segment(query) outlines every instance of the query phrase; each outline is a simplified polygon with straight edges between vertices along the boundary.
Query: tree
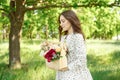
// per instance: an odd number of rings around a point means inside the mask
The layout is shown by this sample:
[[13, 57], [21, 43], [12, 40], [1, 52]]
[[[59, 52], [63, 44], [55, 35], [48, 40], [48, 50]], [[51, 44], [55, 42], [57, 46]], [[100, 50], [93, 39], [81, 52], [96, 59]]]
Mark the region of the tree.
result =
[[0, 6], [0, 10], [4, 11], [5, 12], [7, 17], [8, 17], [10, 21], [10, 25], [9, 42], [9, 67], [14, 68], [21, 68], [20, 50], [20, 41], [22, 29], [22, 25], [24, 21], [24, 16], [27, 11], [35, 10], [39, 9], [39, 10], [47, 8], [57, 8], [57, 7], [61, 8], [65, 7], [63, 8], [76, 7], [90, 7], [99, 6], [99, 7], [103, 6], [107, 7], [116, 6], [120, 6], [119, 3], [120, 3], [119, 0], [115, 0], [113, 3], [109, 4], [108, 5], [109, 0], [101, 0], [97, 1], [91, 0], [75, 0], [77, 1], [72, 0], [64, 1], [64, 2], [61, 0], [56, 0], [58, 1], [54, 0], [10, 0], [9, 5], [5, 5], [5, 1], [7, 4], [8, 0], [1, 0], [0, 3], [3, 6]]

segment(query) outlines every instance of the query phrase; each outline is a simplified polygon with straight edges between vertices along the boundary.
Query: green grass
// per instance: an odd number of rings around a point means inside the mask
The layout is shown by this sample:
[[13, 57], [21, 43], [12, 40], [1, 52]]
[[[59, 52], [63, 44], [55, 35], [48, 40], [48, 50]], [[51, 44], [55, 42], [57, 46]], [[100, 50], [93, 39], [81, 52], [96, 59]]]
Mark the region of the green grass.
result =
[[[43, 57], [40, 56], [40, 45], [41, 41], [37, 40], [32, 40], [34, 41], [28, 40], [22, 40], [21, 45], [21, 53], [22, 69], [14, 70], [10, 70], [7, 65], [8, 65], [8, 41], [0, 41], [0, 80], [55, 80], [55, 71], [53, 71], [49, 69], [45, 66], [45, 62]], [[94, 79], [95, 80], [120, 80], [120, 41], [106, 41], [92, 40], [88, 40], [86, 41], [87, 47], [87, 52], [88, 64], [88, 68], [89, 68]]]
[[87, 41], [88, 62], [88, 66], [91, 71], [92, 75], [94, 79], [95, 80], [120, 80], [120, 41]]

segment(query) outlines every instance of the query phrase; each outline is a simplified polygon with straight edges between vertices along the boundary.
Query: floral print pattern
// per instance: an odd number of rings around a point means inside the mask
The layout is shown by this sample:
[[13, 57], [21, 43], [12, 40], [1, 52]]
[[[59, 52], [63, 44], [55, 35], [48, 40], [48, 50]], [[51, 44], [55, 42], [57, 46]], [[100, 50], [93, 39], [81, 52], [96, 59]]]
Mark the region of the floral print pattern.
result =
[[68, 62], [68, 66], [69, 70], [65, 71], [57, 71], [56, 76], [56, 80], [93, 80], [88, 68], [87, 67], [86, 51], [86, 48], [84, 40], [82, 35], [78, 33], [73, 33], [62, 37], [61, 39], [62, 43], [64, 41], [66, 41], [67, 46], [68, 50], [67, 57]]

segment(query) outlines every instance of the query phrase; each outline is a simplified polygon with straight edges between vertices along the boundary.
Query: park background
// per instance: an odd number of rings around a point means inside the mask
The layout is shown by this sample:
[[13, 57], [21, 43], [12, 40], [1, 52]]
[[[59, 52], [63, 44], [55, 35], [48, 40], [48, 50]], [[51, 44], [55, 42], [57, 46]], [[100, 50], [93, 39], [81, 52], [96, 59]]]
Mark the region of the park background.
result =
[[120, 0], [65, 0], [67, 1], [61, 0], [0, 0], [0, 80], [55, 80], [55, 71], [49, 69], [45, 66], [45, 62], [44, 58], [40, 55], [40, 50], [41, 52], [40, 45], [41, 43], [46, 40], [53, 41], [58, 41], [59, 36], [58, 33], [58, 17], [61, 12], [65, 10], [71, 9], [75, 11], [80, 20], [82, 28], [86, 38], [87, 51], [88, 67], [89, 68], [94, 80], [120, 80]]

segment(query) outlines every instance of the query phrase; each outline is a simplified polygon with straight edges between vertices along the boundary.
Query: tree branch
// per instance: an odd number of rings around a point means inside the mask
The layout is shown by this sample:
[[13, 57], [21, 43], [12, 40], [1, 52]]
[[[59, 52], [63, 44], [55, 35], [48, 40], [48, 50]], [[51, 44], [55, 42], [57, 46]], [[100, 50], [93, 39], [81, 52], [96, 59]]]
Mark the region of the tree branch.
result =
[[[64, 8], [75, 7], [72, 5], [47, 5], [45, 6], [36, 7], [32, 6], [26, 8], [26, 11], [33, 10], [41, 9], [50, 8]], [[77, 7], [88, 7], [85, 5], [80, 5]]]
[[8, 11], [2, 8], [0, 8], [0, 10], [8, 13]]
[[97, 4], [93, 4], [81, 5], [71, 5], [67, 4], [55, 5], [54, 4], [52, 5], [39, 6], [37, 7], [31, 6], [26, 8], [26, 11], [35, 10], [39, 9], [52, 8], [64, 8], [77, 7], [103, 7], [101, 6], [106, 7], [111, 7], [115, 6], [120, 7], [120, 5], [115, 3], [111, 3], [113, 4], [101, 5]]

